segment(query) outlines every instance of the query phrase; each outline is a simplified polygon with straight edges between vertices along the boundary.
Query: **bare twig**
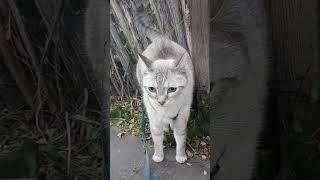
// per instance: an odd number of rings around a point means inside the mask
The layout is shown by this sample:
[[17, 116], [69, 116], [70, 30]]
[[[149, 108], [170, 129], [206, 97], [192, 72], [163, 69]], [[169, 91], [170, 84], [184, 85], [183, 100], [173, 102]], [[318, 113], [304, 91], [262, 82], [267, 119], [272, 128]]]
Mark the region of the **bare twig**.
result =
[[192, 147], [188, 141], [186, 141], [187, 144], [192, 150], [194, 154], [196, 152], [194, 148]]
[[70, 127], [69, 116], [68, 112], [65, 112], [65, 118], [67, 131], [68, 147], [67, 165], [67, 170], [69, 176], [70, 174], [70, 168], [71, 152], [71, 134]]
[[[88, 102], [88, 93], [87, 88], [84, 88], [84, 99], [82, 113], [82, 117], [85, 117], [87, 104]], [[84, 136], [85, 131], [86, 127], [85, 129], [86, 124], [80, 124], [80, 138], [81, 140]]]
[[22, 65], [14, 58], [8, 53], [9, 51], [12, 47], [5, 48], [4, 44], [5, 45], [6, 44], [2, 37], [0, 37], [0, 53], [1, 51], [4, 57], [3, 60], [5, 65], [7, 66], [11, 73], [17, 84], [17, 85], [22, 93], [26, 102], [32, 107], [32, 101], [33, 93], [34, 89], [30, 86], [29, 80], [27, 78], [26, 73]]
[[[15, 1], [11, 0], [7, 0], [7, 1], [12, 12], [12, 14], [15, 19], [19, 32], [27, 50], [31, 58], [32, 64], [33, 65], [36, 72], [39, 72], [37, 64], [36, 55], [31, 42], [28, 35], [26, 30], [25, 27], [24, 22], [23, 24], [22, 18], [18, 9], [15, 3]], [[39, 74], [37, 74], [37, 75], [39, 79]]]
[[78, 120], [83, 122], [86, 123], [98, 126], [102, 125], [101, 124], [101, 123], [87, 119], [85, 116], [77, 115], [73, 115], [71, 118], [74, 120]]

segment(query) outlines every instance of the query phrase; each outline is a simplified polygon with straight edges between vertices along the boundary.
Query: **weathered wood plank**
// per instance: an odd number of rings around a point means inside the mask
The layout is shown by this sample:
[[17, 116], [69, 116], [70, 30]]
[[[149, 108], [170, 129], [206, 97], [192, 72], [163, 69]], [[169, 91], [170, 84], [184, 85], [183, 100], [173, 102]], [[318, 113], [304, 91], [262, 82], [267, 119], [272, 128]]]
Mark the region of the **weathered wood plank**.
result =
[[141, 0], [135, 0], [131, 1], [123, 0], [111, 0], [111, 5], [112, 9], [114, 12], [127, 38], [130, 43], [134, 43], [133, 51], [136, 58], [137, 59], [138, 58], [137, 54], [138, 52], [142, 52], [146, 47], [148, 43], [147, 40], [142, 32], [137, 31], [137, 26], [135, 21], [133, 21], [134, 15], [134, 11], [138, 8], [142, 6], [143, 6], [143, 4]]
[[191, 17], [189, 5], [190, 4], [189, 0], [180, 0], [181, 4], [182, 12], [183, 12], [182, 14], [184, 22], [184, 26], [186, 34], [186, 38], [189, 51], [190, 53], [192, 50], [191, 33]]
[[164, 1], [160, 0], [150, 0], [150, 2], [155, 12], [159, 26], [161, 32], [169, 37], [174, 41], [178, 43], [183, 47], [188, 50], [189, 49], [187, 43], [185, 26], [184, 25], [184, 18], [183, 20], [184, 15], [184, 11], [182, 11], [181, 3], [179, 1], [175, 0]]
[[[279, 1], [273, 0], [275, 1], [268, 1], [268, 11], [270, 16], [273, 47], [274, 56], [276, 64], [275, 64], [278, 80], [281, 81], [280, 85], [283, 90], [292, 90], [298, 88], [299, 80], [304, 77], [307, 70], [310, 65], [312, 66], [312, 73], [306, 75], [310, 77], [313, 73], [312, 78], [315, 78], [319, 76], [319, 57], [318, 52], [319, 48], [318, 41], [318, 31], [317, 4], [316, 0], [307, 1], [299, 0], [287, 0]], [[311, 85], [309, 81], [309, 86]]]
[[209, 35], [209, 0], [202, 0], [198, 2], [192, 1], [191, 8], [191, 26], [192, 48], [192, 56], [196, 77], [196, 88], [202, 91], [209, 92]]
[[[266, 1], [268, 15], [272, 42], [272, 57], [274, 61], [275, 75], [275, 83], [276, 95], [278, 99], [277, 119], [281, 134], [281, 168], [279, 173], [279, 177], [288, 177], [289, 175], [287, 168], [295, 166], [292, 170], [297, 179], [303, 179], [303, 171], [297, 166], [290, 163], [291, 158], [288, 152], [290, 152], [286, 129], [290, 134], [295, 133], [289, 128], [296, 124], [300, 124], [304, 136], [309, 136], [317, 129], [319, 116], [317, 109], [319, 109], [319, 104], [309, 102], [310, 90], [318, 86], [319, 88], [320, 69], [319, 62], [319, 14], [318, 10], [319, 5], [319, 1], [315, 0], [306, 1], [300, 0], [273, 0], [271, 1]], [[314, 166], [306, 167], [311, 171]], [[300, 165], [305, 162], [297, 161]]]

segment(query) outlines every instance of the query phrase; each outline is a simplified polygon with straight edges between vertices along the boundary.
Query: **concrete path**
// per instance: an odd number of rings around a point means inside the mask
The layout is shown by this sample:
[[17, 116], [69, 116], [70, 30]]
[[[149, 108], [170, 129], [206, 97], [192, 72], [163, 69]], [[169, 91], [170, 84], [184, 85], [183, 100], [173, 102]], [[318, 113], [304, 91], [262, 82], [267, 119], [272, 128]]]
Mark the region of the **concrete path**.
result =
[[[136, 137], [132, 136], [125, 136], [119, 139], [116, 135], [118, 130], [112, 126], [110, 128], [110, 154], [111, 152], [110, 161], [111, 165], [110, 168], [111, 180], [145, 180], [145, 158], [142, 143], [140, 139]], [[152, 158], [152, 151], [154, 150], [149, 148], [150, 153], [149, 156], [151, 168], [151, 180], [210, 180], [209, 173], [209, 161], [202, 161], [195, 157], [187, 160], [188, 163], [193, 164], [190, 166], [185, 163], [181, 165], [175, 161], [175, 150], [171, 148], [169, 149], [165, 148], [165, 159], [161, 163], [157, 163], [153, 162]], [[205, 170], [209, 174], [203, 175]]]

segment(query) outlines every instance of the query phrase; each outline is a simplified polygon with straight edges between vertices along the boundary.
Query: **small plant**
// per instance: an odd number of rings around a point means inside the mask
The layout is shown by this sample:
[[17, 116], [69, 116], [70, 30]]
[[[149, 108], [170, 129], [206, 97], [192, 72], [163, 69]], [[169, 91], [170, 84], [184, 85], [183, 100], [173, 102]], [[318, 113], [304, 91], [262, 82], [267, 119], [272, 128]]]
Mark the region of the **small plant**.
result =
[[192, 109], [190, 114], [190, 118], [188, 122], [188, 137], [191, 138], [196, 137], [205, 136], [205, 133], [204, 133], [202, 124], [205, 123], [205, 124], [209, 124], [209, 111], [208, 102], [204, 100], [204, 102], [203, 100], [196, 111], [196, 109]]

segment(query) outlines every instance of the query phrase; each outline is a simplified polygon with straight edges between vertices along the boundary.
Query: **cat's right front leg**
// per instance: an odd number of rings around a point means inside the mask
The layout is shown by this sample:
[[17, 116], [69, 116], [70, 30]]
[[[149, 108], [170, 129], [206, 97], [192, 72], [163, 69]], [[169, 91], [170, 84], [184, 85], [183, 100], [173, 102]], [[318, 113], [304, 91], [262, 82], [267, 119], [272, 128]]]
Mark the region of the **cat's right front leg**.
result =
[[163, 161], [164, 157], [163, 149], [163, 145], [164, 133], [162, 128], [152, 128], [152, 127], [150, 128], [152, 137], [154, 144], [154, 154], [152, 158], [154, 162], [159, 162]]

